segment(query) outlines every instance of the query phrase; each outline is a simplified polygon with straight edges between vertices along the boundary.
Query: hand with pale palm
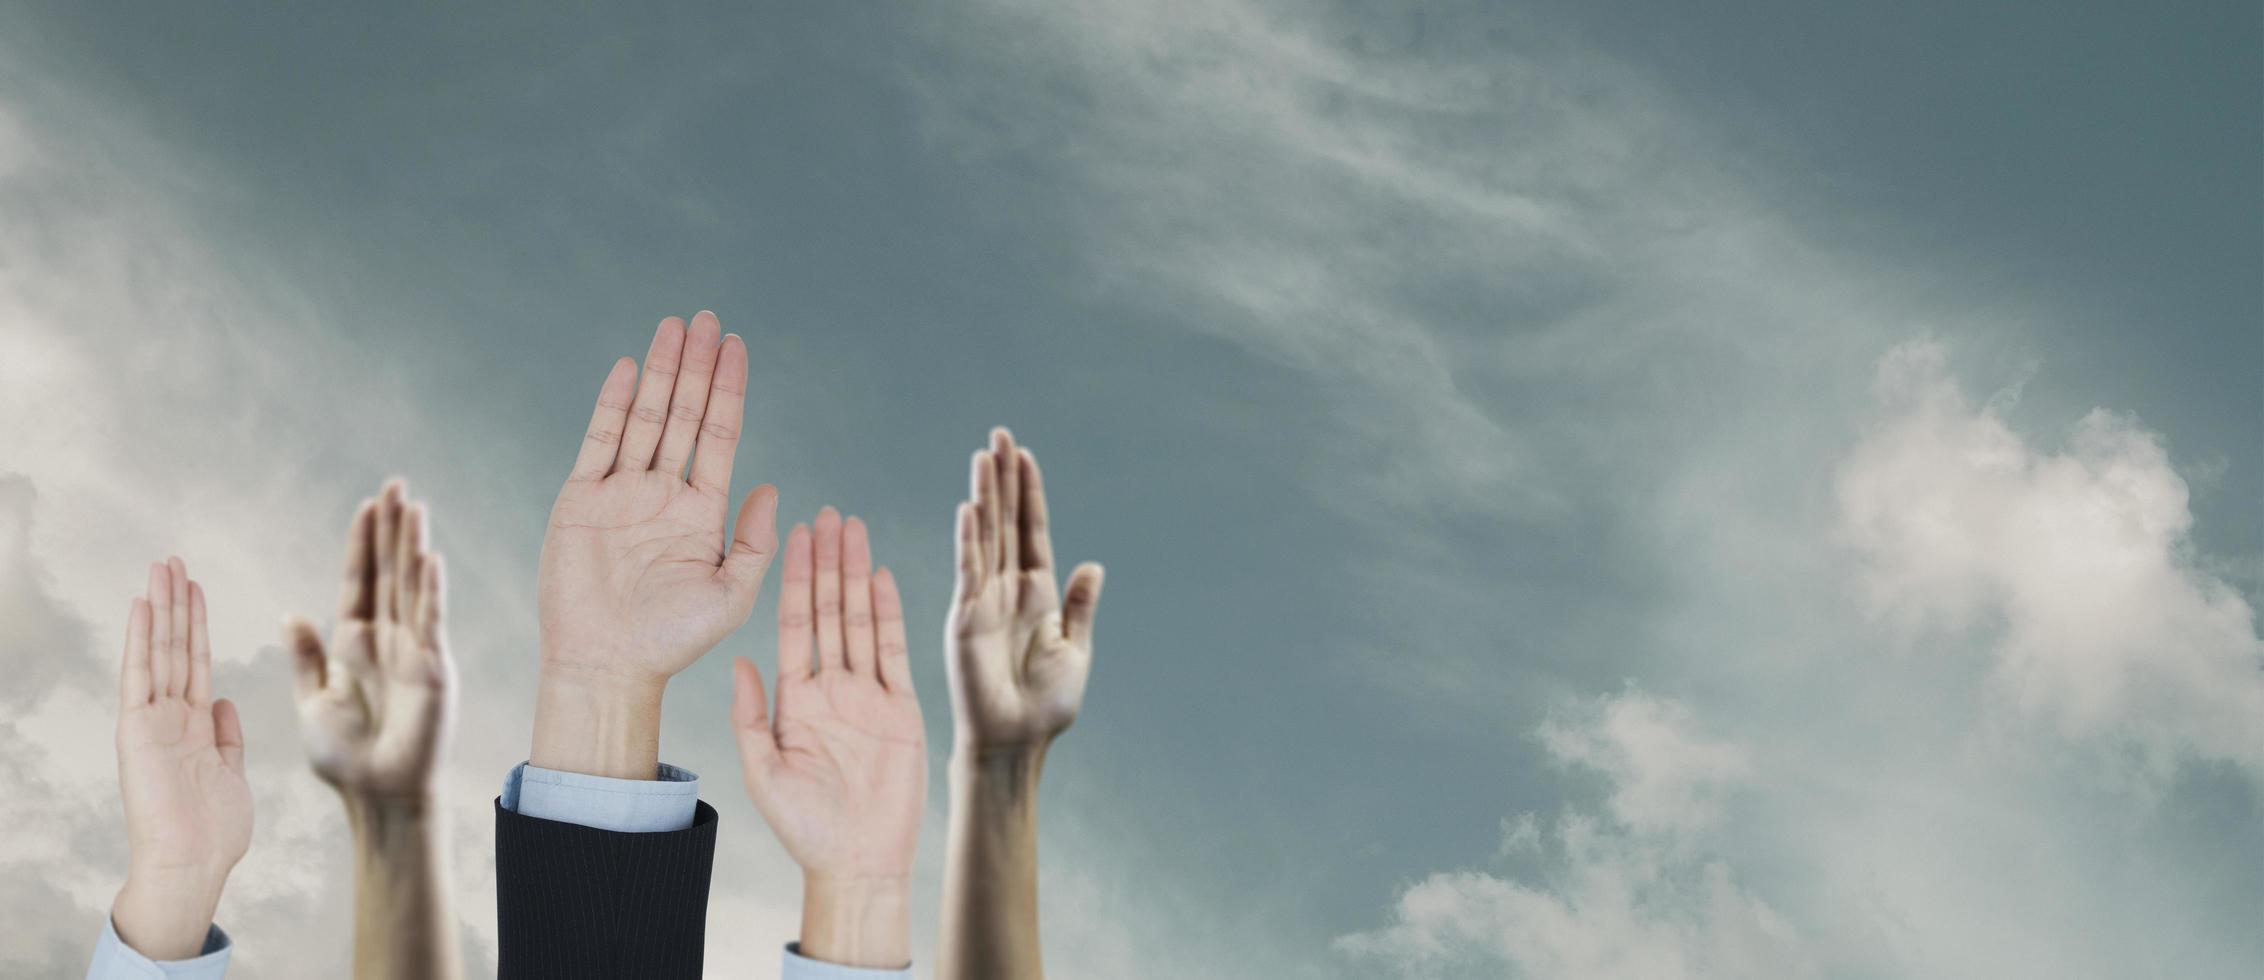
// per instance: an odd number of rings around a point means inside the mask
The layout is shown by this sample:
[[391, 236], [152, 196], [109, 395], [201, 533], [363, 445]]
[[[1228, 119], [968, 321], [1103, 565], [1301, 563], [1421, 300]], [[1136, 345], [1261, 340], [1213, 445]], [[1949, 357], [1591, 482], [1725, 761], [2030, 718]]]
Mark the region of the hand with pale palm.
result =
[[538, 766], [633, 779], [654, 779], [659, 702], [667, 682], [746, 620], [775, 547], [776, 489], [759, 485], [740, 505], [734, 536], [725, 537], [733, 462], [740, 434], [749, 363], [745, 343], [737, 336], [723, 337], [714, 314], [702, 311], [688, 327], [675, 317], [662, 321], [649, 348], [640, 383], [632, 360], [617, 361], [602, 388], [579, 455], [551, 513], [537, 577], [543, 681], [532, 761]]
[[147, 596], [132, 604], [121, 674], [121, 699], [116, 741], [130, 855], [128, 880], [112, 908], [113, 925], [127, 944], [153, 960], [187, 959], [201, 952], [227, 876], [249, 847], [253, 807], [244, 771], [242, 725], [233, 703], [211, 695], [211, 654], [203, 589], [188, 578], [180, 558], [151, 564]]
[[285, 632], [296, 663], [296, 700], [302, 737], [317, 775], [349, 797], [422, 802], [433, 794], [453, 717], [454, 671], [444, 631], [445, 588], [442, 557], [427, 550], [427, 511], [421, 503], [407, 503], [405, 485], [395, 480], [359, 508], [350, 526], [339, 620], [327, 651], [313, 623], [294, 617]]
[[923, 809], [927, 770], [923, 722], [911, 676], [901, 600], [890, 571], [874, 570], [867, 527], [829, 507], [820, 512], [813, 531], [797, 524], [787, 540], [779, 609], [777, 705], [772, 713], [758, 669], [742, 657], [735, 662], [734, 724], [748, 794], [805, 875], [801, 953], [815, 959], [858, 966], [899, 967], [908, 962], [908, 886]]
[[1090, 668], [1094, 617], [1104, 574], [1098, 563], [1083, 563], [1069, 576], [1065, 601], [1058, 597], [1044, 488], [1036, 459], [1027, 449], [1017, 448], [1006, 428], [994, 429], [991, 448], [975, 452], [970, 473], [972, 500], [960, 503], [957, 515], [958, 580], [946, 632], [948, 669], [960, 747], [976, 751], [1043, 747], [1076, 720]]

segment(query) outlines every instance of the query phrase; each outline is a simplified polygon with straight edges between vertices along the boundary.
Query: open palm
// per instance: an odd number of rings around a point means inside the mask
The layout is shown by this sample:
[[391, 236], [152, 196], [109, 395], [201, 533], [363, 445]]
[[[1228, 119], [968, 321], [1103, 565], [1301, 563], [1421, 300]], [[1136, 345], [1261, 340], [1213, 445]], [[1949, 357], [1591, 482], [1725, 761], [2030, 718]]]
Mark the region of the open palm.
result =
[[724, 531], [733, 458], [738, 443], [748, 371], [746, 345], [736, 336], [723, 338], [714, 315], [701, 312], [688, 329], [674, 317], [662, 323], [647, 355], [640, 384], [634, 360], [619, 360], [603, 387], [578, 459], [553, 508], [540, 562], [538, 589], [545, 668], [644, 681], [663, 680], [685, 668], [747, 618], [774, 547], [775, 490], [765, 485], [750, 493], [740, 510], [736, 538], [727, 544]]
[[957, 723], [963, 742], [975, 749], [1040, 746], [1067, 728], [1080, 710], [1091, 661], [1093, 617], [1104, 577], [1099, 564], [1083, 563], [1069, 577], [1066, 602], [1058, 596], [1042, 478], [1033, 454], [1014, 445], [1010, 432], [994, 430], [991, 448], [974, 453], [970, 477], [973, 500], [961, 503], [957, 517], [958, 577], [947, 630], [948, 666]]
[[423, 505], [407, 503], [405, 487], [396, 480], [360, 507], [350, 526], [340, 616], [327, 651], [311, 621], [293, 619], [286, 636], [295, 656], [297, 705], [302, 736], [317, 774], [340, 790], [372, 797], [421, 800], [433, 791], [452, 718], [454, 673], [444, 632], [445, 586], [442, 556], [427, 549], [427, 514]]
[[900, 878], [910, 873], [925, 796], [926, 764], [923, 723], [910, 672], [900, 597], [888, 570], [874, 571], [865, 524], [826, 508], [817, 518], [815, 532], [797, 524], [787, 542], [780, 601], [778, 704], [770, 713], [759, 673], [744, 657], [735, 662], [734, 721], [748, 793], [791, 855], [808, 875], [838, 878]]
[[121, 684], [121, 711], [116, 735], [121, 789], [135, 874], [164, 879], [193, 878], [217, 897], [221, 883], [249, 846], [253, 809], [243, 764], [243, 734], [233, 703], [211, 697], [210, 649], [203, 590], [188, 578], [179, 558], [151, 566], [147, 598], [135, 601], [130, 615]]

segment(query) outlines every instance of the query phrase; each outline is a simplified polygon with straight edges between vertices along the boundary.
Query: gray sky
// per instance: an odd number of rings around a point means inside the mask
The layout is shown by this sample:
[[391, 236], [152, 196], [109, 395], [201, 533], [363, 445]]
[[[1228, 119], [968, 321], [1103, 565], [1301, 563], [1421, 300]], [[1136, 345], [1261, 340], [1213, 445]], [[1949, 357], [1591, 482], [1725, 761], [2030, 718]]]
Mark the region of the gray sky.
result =
[[[2258, 14], [2248, 4], [2040, 17], [2015, 4], [1773, 9], [1761, 4], [1438, 4], [1416, 11], [1250, 1], [1220, 4], [984, 3], [953, 9], [324, 11], [50, 3], [0, 12], [0, 307], [10, 607], [3, 651], [21, 689], [0, 702], [17, 768], [52, 791], [0, 814], [42, 829], [1, 851], [0, 906], [47, 910], [6, 942], [37, 975], [68, 975], [118, 873], [116, 849], [78, 826], [115, 817], [102, 704], [117, 612], [142, 560], [177, 549], [208, 583], [262, 773], [261, 836], [224, 905], [246, 977], [337, 969], [339, 820], [298, 761], [271, 624], [286, 610], [323, 611], [338, 526], [385, 473], [404, 472], [431, 501], [456, 580], [467, 717], [456, 764], [469, 945], [492, 955], [484, 796], [523, 750], [533, 673], [531, 583], [543, 517], [608, 362], [640, 349], [657, 318], [711, 307], [751, 344], [754, 390], [738, 485], [777, 481], [789, 520], [830, 502], [867, 518], [916, 618], [941, 629], [952, 504], [986, 426], [1006, 422], [1044, 458], [1065, 557], [1110, 565], [1092, 692], [1046, 783], [1047, 946], [1061, 976], [2246, 975], [2264, 963], [2264, 713], [2253, 608], [2264, 585], [2264, 109]], [[792, 918], [792, 872], [737, 791], [724, 721], [728, 652], [770, 663], [768, 592], [752, 624], [673, 688], [664, 754], [701, 771], [727, 825], [710, 936], [712, 973], [765, 975]], [[949, 731], [934, 629], [918, 672], [939, 763]], [[938, 859], [939, 779], [922, 873]]]

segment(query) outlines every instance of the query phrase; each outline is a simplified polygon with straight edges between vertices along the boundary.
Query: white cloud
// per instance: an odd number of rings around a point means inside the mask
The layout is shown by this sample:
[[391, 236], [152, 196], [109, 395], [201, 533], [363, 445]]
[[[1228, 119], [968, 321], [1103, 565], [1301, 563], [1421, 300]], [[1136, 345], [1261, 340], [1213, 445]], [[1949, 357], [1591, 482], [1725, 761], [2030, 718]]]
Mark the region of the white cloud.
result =
[[[1400, 891], [1382, 927], [1341, 938], [1338, 949], [1358, 964], [1411, 977], [2002, 976], [2252, 976], [2261, 951], [2246, 929], [2264, 898], [2245, 866], [2258, 838], [2253, 699], [2258, 661], [2251, 616], [2229, 587], [2198, 570], [2184, 486], [2155, 435], [2108, 411], [2086, 415], [2063, 451], [2043, 450], [1951, 381], [1942, 346], [1917, 342], [1882, 359], [1879, 406], [1836, 458], [1791, 461], [1825, 476], [1835, 504], [1817, 527], [1732, 484], [1702, 519], [1738, 530], [1726, 556], [1677, 549], [1662, 559], [1703, 571], [1686, 586], [1691, 609], [1666, 620], [1695, 663], [1669, 663], [1713, 692], [1701, 700], [1662, 699], [1638, 689], [1559, 709], [1539, 730], [1551, 759], [1604, 777], [1599, 808], [1567, 807], [1544, 836], [1524, 817], [1504, 821], [1500, 866], [1435, 873]], [[1721, 462], [1755, 484], [1799, 478], [1766, 452]], [[1684, 636], [1799, 649], [1789, 656], [1743, 657]], [[1708, 725], [1734, 724], [1736, 739], [1707, 735]]]
[[1636, 832], [1660, 837], [1705, 830], [1719, 818], [1723, 795], [1748, 778], [1750, 767], [1748, 754], [1737, 745], [1704, 737], [1696, 731], [1696, 721], [1687, 705], [1631, 690], [1553, 716], [1541, 727], [1540, 738], [1554, 759], [1604, 773], [1613, 787], [1608, 803], [1613, 821]]
[[1360, 961], [1405, 977], [1635, 978], [1676, 979], [1820, 976], [1816, 957], [1781, 915], [1741, 885], [1727, 864], [1696, 845], [1718, 817], [1721, 800], [1747, 777], [1745, 750], [1699, 731], [1687, 705], [1631, 690], [1550, 720], [1539, 736], [1554, 758], [1602, 775], [1611, 790], [1602, 815], [1569, 808], [1556, 819], [1551, 842], [1541, 843], [1532, 820], [1505, 824], [1504, 855], [1532, 852], [1535, 871], [1523, 877], [1472, 871], [1435, 873], [1401, 892], [1385, 928], [1339, 938], [1338, 950]]
[[1916, 631], [1920, 646], [1966, 649], [1959, 636], [1980, 633], [2000, 694], [2020, 711], [2070, 737], [2103, 739], [2140, 748], [2149, 771], [2162, 776], [2184, 756], [2231, 760], [2264, 774], [2264, 649], [2251, 608], [2232, 586], [2197, 567], [2188, 535], [2193, 523], [2186, 483], [2172, 467], [2161, 439], [2127, 416], [2099, 408], [2081, 418], [2062, 449], [2039, 448], [2011, 430], [1994, 404], [1974, 405], [1947, 374], [1943, 346], [1921, 342], [1896, 349], [1882, 364], [1877, 385], [1883, 416], [1838, 471], [1837, 489], [1845, 536], [1863, 558], [1865, 590], [1875, 610]]

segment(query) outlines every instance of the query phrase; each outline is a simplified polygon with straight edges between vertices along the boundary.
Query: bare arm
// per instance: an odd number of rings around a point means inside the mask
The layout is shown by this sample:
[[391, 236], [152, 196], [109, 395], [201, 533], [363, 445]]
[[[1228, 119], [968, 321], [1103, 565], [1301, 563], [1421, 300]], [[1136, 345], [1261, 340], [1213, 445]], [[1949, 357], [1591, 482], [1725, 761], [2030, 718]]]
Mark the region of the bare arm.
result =
[[147, 597], [132, 603], [122, 666], [117, 744], [120, 784], [130, 850], [129, 875], [112, 908], [112, 923], [126, 944], [151, 960], [183, 960], [200, 954], [228, 875], [248, 848], [252, 821], [251, 798], [243, 770], [243, 730], [232, 702], [212, 698], [210, 654], [204, 595], [178, 558], [151, 565]]
[[959, 505], [957, 590], [946, 633], [955, 727], [938, 980], [1032, 980], [1043, 977], [1037, 903], [1037, 789], [1048, 747], [1078, 714], [1090, 666], [1093, 619], [1102, 582], [1101, 566], [1085, 563], [1069, 576], [1065, 599], [1058, 596], [1044, 489], [1035, 458], [1001, 428], [972, 460], [971, 500]]
[[454, 670], [445, 635], [445, 582], [441, 555], [428, 550], [426, 508], [408, 501], [404, 486], [396, 480], [359, 508], [349, 531], [339, 620], [327, 649], [312, 623], [297, 618], [288, 625], [286, 637], [295, 654], [297, 704], [302, 733], [315, 772], [341, 794], [353, 840], [355, 876], [355, 977], [453, 979], [462, 975], [441, 775], [454, 718]]
[[909, 965], [909, 884], [927, 783], [924, 727], [910, 672], [900, 596], [888, 569], [874, 570], [866, 526], [827, 507], [811, 528], [796, 525], [787, 541], [779, 611], [777, 705], [770, 708], [759, 672], [743, 658], [736, 663], [733, 720], [748, 794], [803, 873], [804, 899], [798, 951], [812, 960], [858, 967], [900, 969]]

